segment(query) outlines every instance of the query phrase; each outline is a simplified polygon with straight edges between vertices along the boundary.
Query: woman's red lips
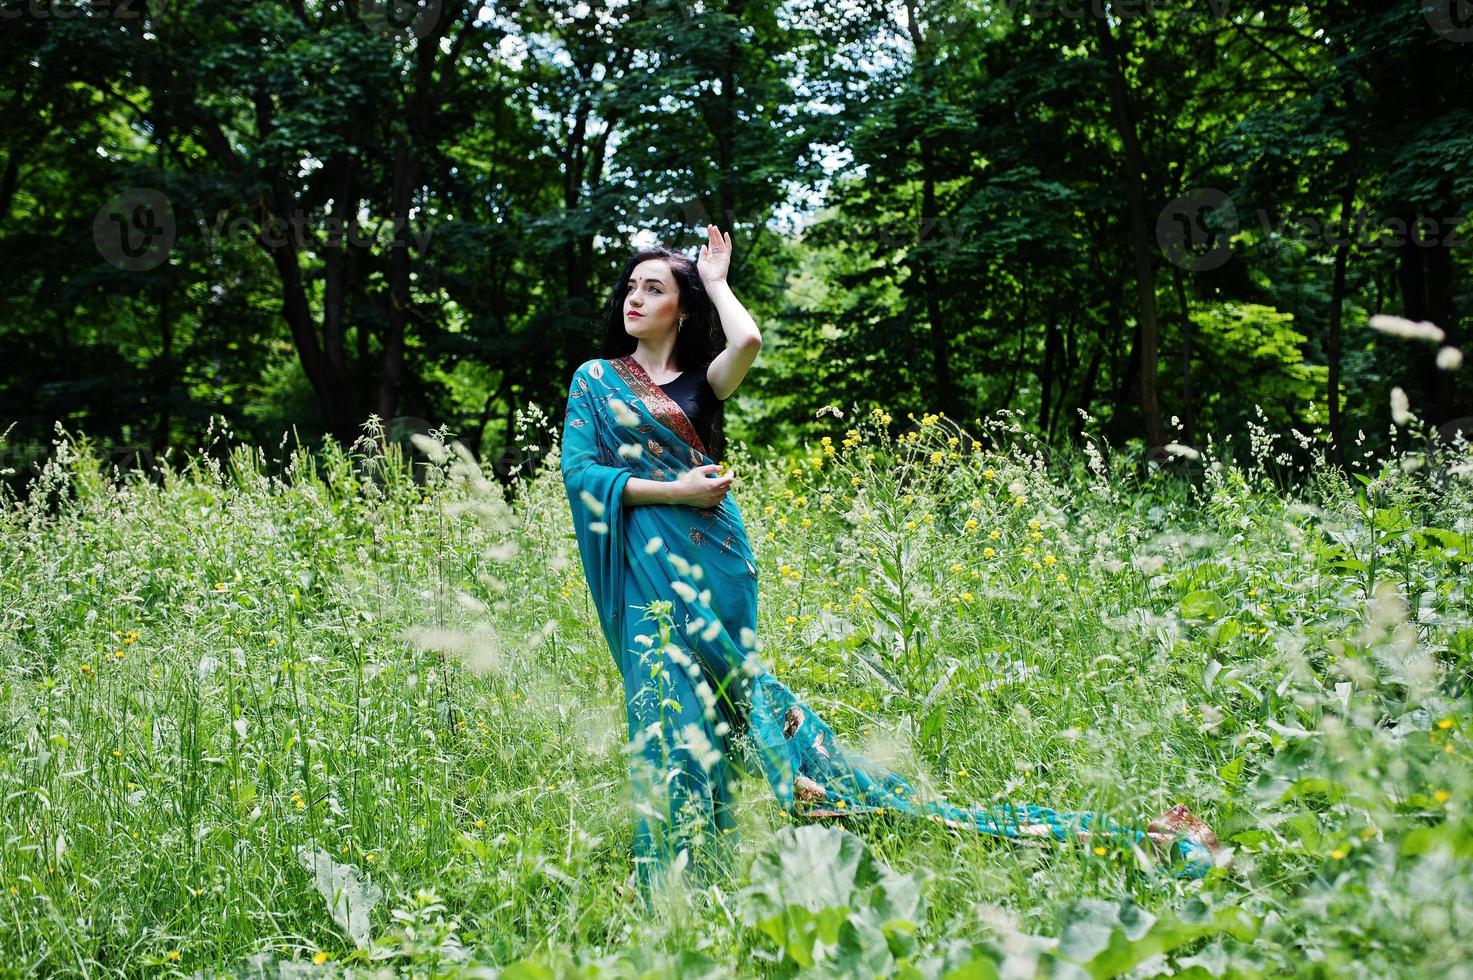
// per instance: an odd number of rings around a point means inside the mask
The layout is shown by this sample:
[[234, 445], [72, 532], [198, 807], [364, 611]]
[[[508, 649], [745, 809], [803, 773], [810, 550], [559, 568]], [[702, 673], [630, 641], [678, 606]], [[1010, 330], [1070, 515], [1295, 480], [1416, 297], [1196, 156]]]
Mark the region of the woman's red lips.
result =
[[627, 316], [632, 317], [641, 317], [644, 315], [637, 311], [632, 311], [627, 314]]

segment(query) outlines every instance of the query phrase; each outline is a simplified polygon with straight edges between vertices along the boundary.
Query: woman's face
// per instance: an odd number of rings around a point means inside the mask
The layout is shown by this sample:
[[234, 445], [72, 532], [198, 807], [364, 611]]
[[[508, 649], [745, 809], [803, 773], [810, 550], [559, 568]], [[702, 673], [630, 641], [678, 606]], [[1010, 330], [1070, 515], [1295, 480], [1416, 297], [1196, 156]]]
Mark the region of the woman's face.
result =
[[624, 325], [627, 333], [637, 338], [654, 338], [675, 330], [680, 312], [678, 306], [679, 298], [669, 264], [660, 259], [647, 259], [636, 266], [630, 275], [629, 288], [623, 303]]

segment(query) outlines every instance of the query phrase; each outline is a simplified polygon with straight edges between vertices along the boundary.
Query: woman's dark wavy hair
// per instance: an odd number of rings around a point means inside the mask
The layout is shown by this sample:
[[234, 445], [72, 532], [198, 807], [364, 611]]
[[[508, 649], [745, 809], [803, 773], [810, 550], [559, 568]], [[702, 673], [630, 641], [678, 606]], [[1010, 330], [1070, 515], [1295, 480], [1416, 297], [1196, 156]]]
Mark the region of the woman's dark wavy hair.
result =
[[[637, 348], [638, 340], [627, 333], [624, 325], [623, 308], [633, 270], [646, 259], [664, 259], [670, 268], [677, 288], [679, 308], [688, 316], [676, 336], [675, 359], [683, 371], [704, 371], [723, 348], [725, 335], [716, 312], [693, 261], [684, 255], [660, 245], [634, 252], [625, 264], [602, 314], [605, 330], [605, 338], [601, 357], [610, 359], [630, 354]], [[707, 446], [708, 455], [719, 462], [725, 450], [724, 421], [724, 401], [717, 400], [711, 426], [711, 445]]]

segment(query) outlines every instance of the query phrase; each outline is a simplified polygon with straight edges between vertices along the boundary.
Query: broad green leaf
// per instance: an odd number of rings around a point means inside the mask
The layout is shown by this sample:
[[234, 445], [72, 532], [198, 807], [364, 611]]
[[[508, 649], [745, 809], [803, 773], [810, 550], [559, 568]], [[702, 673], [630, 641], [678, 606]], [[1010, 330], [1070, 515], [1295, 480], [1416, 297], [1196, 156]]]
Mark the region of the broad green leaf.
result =
[[1212, 591], [1204, 590], [1198, 590], [1190, 593], [1183, 598], [1181, 605], [1182, 616], [1187, 619], [1214, 620], [1221, 617], [1226, 611], [1226, 605], [1222, 598]]

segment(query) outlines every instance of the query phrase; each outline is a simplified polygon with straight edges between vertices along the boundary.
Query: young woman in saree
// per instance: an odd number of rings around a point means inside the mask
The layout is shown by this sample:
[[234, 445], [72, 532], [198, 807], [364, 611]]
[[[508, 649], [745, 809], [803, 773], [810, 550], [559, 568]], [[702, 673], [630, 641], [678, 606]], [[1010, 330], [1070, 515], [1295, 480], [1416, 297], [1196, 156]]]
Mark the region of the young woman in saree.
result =
[[[1141, 832], [1092, 813], [1061, 812], [1034, 805], [1005, 803], [970, 808], [920, 796], [907, 780], [841, 745], [831, 728], [763, 665], [757, 653], [757, 567], [739, 508], [729, 493], [734, 477], [721, 468], [720, 404], [741, 382], [761, 346], [757, 327], [726, 283], [732, 241], [712, 224], [697, 263], [661, 247], [636, 252], [626, 264], [605, 310], [605, 356], [582, 363], [572, 378], [562, 436], [561, 465], [580, 556], [603, 631], [623, 680], [635, 815], [635, 862], [640, 891], [647, 904], [659, 875], [689, 866], [704, 881], [715, 868], [731, 868], [736, 836], [732, 805], [737, 774], [759, 769], [785, 811], [802, 820], [888, 812], [937, 820], [949, 826], [1013, 839], [1108, 837], [1132, 846], [1149, 842], [1178, 875], [1199, 876], [1212, 866], [1221, 845], [1184, 806], [1173, 807]], [[726, 347], [713, 357], [720, 331]]]

